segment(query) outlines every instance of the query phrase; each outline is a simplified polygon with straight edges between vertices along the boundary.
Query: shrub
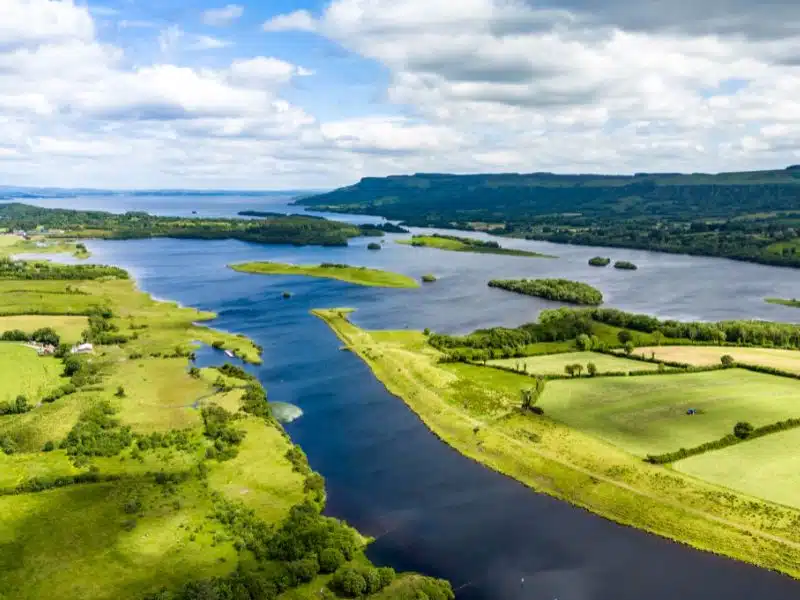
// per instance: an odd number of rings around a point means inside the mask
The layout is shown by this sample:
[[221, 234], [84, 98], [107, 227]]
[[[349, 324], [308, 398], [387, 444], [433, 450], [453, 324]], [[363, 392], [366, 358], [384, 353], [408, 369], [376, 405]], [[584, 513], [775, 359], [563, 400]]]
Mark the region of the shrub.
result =
[[333, 573], [346, 562], [346, 560], [342, 552], [335, 548], [326, 548], [320, 552], [319, 561], [320, 572], [327, 574]]
[[123, 398], [126, 397], [126, 392], [123, 386], [119, 385], [121, 386], [118, 386], [116, 392], [115, 391], [115, 396], [119, 398]]
[[320, 565], [316, 558], [306, 558], [294, 561], [293, 561], [288, 564], [288, 569], [293, 576], [300, 582], [306, 583], [311, 581], [320, 571]]
[[43, 344], [48, 344], [58, 347], [60, 344], [60, 338], [56, 332], [51, 328], [47, 327], [48, 328], [41, 328], [37, 330], [32, 334], [31, 339], [36, 342]]
[[29, 340], [29, 337], [25, 332], [18, 329], [13, 329], [15, 330], [4, 331], [0, 337], [3, 341], [14, 341], [23, 342]]
[[734, 434], [736, 438], [742, 439], [746, 439], [751, 436], [754, 430], [753, 425], [748, 422], [738, 422], [734, 427]]
[[589, 375], [589, 376], [594, 377], [597, 373], [597, 367], [594, 363], [590, 362], [588, 362], [586, 368]]
[[357, 570], [351, 567], [347, 567], [337, 571], [331, 581], [331, 586], [333, 590], [347, 597], [356, 598], [364, 594], [367, 589], [367, 582], [363, 575]]
[[722, 365], [728, 367], [730, 367], [734, 365], [735, 361], [733, 357], [729, 355], [723, 355], [720, 360]]
[[54, 450], [55, 449], [55, 445], [53, 441], [48, 441], [44, 444], [43, 448], [43, 452], [50, 452]]

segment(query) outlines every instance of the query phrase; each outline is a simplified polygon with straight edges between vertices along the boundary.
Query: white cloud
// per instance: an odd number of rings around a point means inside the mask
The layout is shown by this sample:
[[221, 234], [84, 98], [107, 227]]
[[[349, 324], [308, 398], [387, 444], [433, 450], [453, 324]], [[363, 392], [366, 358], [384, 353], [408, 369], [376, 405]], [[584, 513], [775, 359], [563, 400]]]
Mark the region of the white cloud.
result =
[[291, 13], [276, 16], [264, 23], [262, 27], [264, 31], [268, 32], [291, 31], [314, 31], [316, 26], [315, 21], [309, 12], [305, 10], [298, 10]]
[[272, 57], [256, 57], [251, 59], [234, 61], [229, 69], [230, 77], [235, 82], [250, 86], [256, 86], [271, 85], [288, 82], [294, 77], [304, 77], [313, 75], [313, 71]]
[[188, 34], [177, 25], [172, 25], [160, 32], [158, 40], [159, 46], [162, 54], [169, 55], [182, 51], [197, 51], [218, 49], [230, 46], [231, 43], [211, 36], [192, 34]]
[[212, 9], [205, 11], [202, 15], [202, 20], [206, 25], [215, 26], [225, 26], [240, 18], [244, 14], [244, 9], [241, 5], [229, 4], [227, 6], [217, 9]]

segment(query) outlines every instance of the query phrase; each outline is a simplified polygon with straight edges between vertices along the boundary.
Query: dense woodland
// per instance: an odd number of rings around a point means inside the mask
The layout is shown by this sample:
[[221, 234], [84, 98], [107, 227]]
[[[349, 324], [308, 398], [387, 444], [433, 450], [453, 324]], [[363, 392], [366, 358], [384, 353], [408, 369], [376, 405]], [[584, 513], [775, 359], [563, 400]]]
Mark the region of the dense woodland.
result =
[[[267, 218], [255, 220], [235, 219], [209, 219], [154, 216], [141, 212], [130, 212], [119, 214], [97, 211], [84, 211], [42, 208], [18, 203], [0, 204], [0, 226], [9, 230], [34, 230], [38, 227], [64, 232], [68, 235], [86, 238], [135, 239], [139, 238], [162, 237], [201, 239], [234, 239], [259, 243], [280, 244], [342, 246], [347, 244], [349, 238], [363, 235], [364, 231], [357, 226], [315, 217], [288, 215], [274, 215]], [[373, 235], [382, 235], [382, 231], [375, 229]]]
[[560, 175], [547, 173], [472, 175], [423, 174], [363, 179], [355, 185], [300, 200], [301, 204], [334, 211], [372, 213], [418, 226], [454, 227], [464, 229], [489, 229], [496, 233], [556, 242], [633, 248], [724, 257], [777, 265], [800, 266], [800, 166], [782, 170], [712, 175], [640, 174], [633, 176]]

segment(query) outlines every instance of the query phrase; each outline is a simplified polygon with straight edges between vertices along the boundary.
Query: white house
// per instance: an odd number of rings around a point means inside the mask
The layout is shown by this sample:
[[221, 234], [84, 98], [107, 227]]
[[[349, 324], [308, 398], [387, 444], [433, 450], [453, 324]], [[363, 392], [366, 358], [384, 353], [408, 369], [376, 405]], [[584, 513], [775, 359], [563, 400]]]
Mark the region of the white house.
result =
[[83, 343], [72, 348], [71, 351], [74, 354], [81, 354], [92, 353], [94, 349], [92, 343]]

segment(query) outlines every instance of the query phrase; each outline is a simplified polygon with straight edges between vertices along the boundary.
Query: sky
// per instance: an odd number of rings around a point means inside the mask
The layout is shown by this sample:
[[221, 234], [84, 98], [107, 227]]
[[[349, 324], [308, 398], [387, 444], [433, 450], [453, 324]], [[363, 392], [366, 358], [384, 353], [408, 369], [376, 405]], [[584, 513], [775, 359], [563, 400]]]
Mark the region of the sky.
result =
[[556, 172], [560, 173], [707, 172], [780, 168], [800, 162], [800, 1], [789, 0], [232, 0], [0, 0], [0, 185], [114, 188], [321, 189], [353, 184], [362, 177], [421, 172]]

